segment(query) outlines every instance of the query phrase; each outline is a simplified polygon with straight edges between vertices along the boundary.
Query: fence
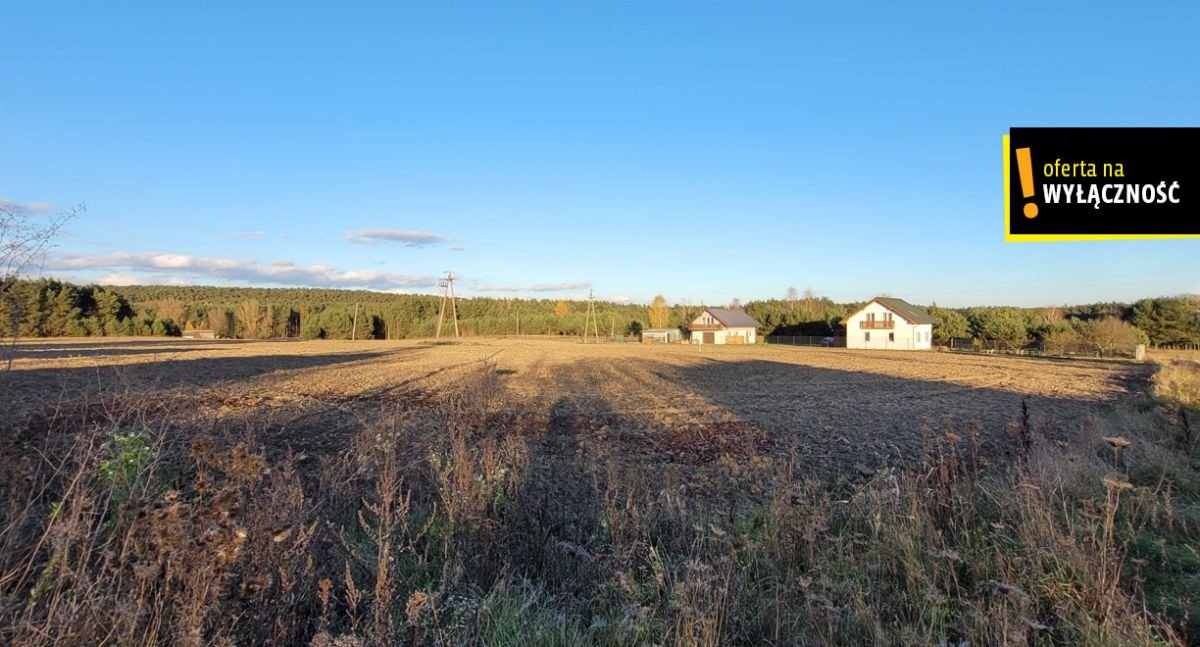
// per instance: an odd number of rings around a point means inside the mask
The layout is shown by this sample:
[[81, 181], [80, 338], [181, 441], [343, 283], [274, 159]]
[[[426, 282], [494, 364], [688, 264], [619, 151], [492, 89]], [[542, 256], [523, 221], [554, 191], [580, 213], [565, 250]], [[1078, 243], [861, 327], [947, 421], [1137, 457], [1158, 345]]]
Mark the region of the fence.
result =
[[1116, 358], [1134, 358], [1136, 350], [1134, 346], [1101, 346], [1095, 343], [1073, 342], [1048, 342], [1040, 340], [1017, 340], [1019, 341], [956, 338], [941, 342], [937, 345], [941, 349], [959, 352], [972, 352], [990, 354], [1008, 354], [1065, 357]]
[[1162, 344], [1154, 346], [1154, 350], [1181, 351], [1200, 351], [1200, 344], [1190, 343], [1174, 343], [1170, 344]]
[[820, 336], [782, 335], [771, 335], [764, 338], [767, 344], [806, 346], [846, 347], [846, 337]]

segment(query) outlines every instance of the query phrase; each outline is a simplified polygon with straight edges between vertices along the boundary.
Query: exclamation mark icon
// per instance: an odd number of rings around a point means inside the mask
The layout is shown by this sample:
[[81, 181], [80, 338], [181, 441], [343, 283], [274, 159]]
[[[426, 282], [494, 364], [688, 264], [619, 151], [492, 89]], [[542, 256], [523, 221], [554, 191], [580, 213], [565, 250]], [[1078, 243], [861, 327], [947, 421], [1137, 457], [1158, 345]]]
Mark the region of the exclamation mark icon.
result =
[[[1015, 149], [1022, 194], [1024, 198], [1032, 198], [1035, 193], [1030, 147], [1024, 147]], [[1037, 217], [1039, 210], [1036, 203], [1030, 202], [1024, 205], [1023, 211], [1025, 218], [1032, 219]]]

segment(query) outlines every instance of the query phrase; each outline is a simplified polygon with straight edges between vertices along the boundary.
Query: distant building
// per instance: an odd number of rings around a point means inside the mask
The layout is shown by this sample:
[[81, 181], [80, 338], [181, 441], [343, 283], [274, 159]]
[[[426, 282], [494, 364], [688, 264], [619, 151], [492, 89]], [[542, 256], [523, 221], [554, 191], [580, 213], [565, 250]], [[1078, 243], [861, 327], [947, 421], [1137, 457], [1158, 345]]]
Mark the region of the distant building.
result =
[[757, 329], [760, 324], [742, 310], [707, 307], [689, 324], [692, 343], [715, 344], [753, 344], [757, 342]]
[[680, 341], [682, 337], [681, 331], [677, 328], [654, 328], [641, 330], [640, 339], [643, 343], [672, 343]]
[[183, 330], [181, 333], [182, 338], [189, 339], [215, 339], [215, 332], [211, 330], [189, 329], [191, 330]]
[[934, 318], [924, 310], [898, 298], [878, 297], [841, 321], [846, 327], [846, 347], [852, 349], [918, 350], [931, 350], [932, 325], [936, 322]]

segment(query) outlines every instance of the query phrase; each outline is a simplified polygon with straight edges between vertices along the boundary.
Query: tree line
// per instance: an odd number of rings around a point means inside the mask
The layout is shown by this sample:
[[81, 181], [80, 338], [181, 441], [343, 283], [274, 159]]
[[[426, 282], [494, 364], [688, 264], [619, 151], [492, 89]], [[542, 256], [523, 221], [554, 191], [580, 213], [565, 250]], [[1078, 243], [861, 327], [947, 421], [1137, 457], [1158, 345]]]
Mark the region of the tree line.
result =
[[[0, 321], [9, 322], [9, 332], [32, 337], [110, 335], [178, 335], [187, 330], [212, 330], [217, 337], [252, 339], [291, 337], [331, 339], [398, 339], [435, 336], [442, 297], [435, 295], [392, 294], [360, 290], [183, 286], [79, 286], [52, 279], [15, 281], [0, 301]], [[587, 307], [585, 301], [475, 297], [457, 299], [458, 326], [463, 335], [577, 335], [583, 333]], [[645, 306], [596, 302], [597, 318], [602, 334], [635, 334], [648, 325], [649, 315]], [[453, 335], [454, 328], [447, 305], [442, 335]]]
[[[211, 330], [219, 337], [254, 339], [284, 337], [336, 339], [398, 339], [435, 336], [442, 299], [436, 295], [391, 294], [360, 290], [183, 286], [81, 286], [51, 279], [16, 281], [2, 294], [0, 317], [16, 335], [34, 337], [109, 335], [178, 335], [187, 329]], [[926, 309], [935, 318], [934, 335], [937, 341], [974, 338], [1016, 344], [1032, 340], [1049, 345], [1200, 344], [1200, 296], [1143, 299], [1132, 304], [1111, 303], [1039, 308], [996, 307], [946, 308], [930, 305]], [[459, 329], [466, 335], [578, 335], [583, 333], [588, 303], [569, 300], [473, 297], [458, 299]], [[763, 335], [799, 335], [822, 336], [845, 334], [841, 321], [866, 302], [837, 303], [829, 298], [789, 289], [785, 298], [733, 303], [758, 321]], [[649, 306], [595, 302], [601, 334], [634, 335], [646, 328], [686, 327], [704, 307], [685, 303], [670, 304], [659, 294]], [[453, 335], [448, 307], [441, 334]]]
[[179, 325], [168, 317], [157, 316], [151, 311], [139, 311], [133, 307], [127, 297], [110, 288], [92, 285], [79, 286], [51, 279], [32, 281], [12, 281], [0, 299], [0, 321], [7, 327], [6, 332], [11, 335], [29, 337], [84, 336], [179, 336]]
[[[1051, 348], [1085, 344], [1102, 348], [1131, 347], [1138, 343], [1158, 345], [1200, 344], [1200, 295], [1141, 299], [1133, 304], [1117, 303], [1101, 303], [1071, 306], [1032, 308], [998, 306], [961, 308], [944, 308], [933, 304], [925, 308], [935, 320], [933, 331], [935, 342], [946, 343], [953, 339], [984, 340], [1010, 344], [1037, 342]], [[840, 321], [866, 303], [860, 302], [841, 304], [807, 293], [802, 297], [790, 290], [787, 298], [748, 302], [745, 311], [762, 324], [762, 333], [769, 335], [798, 335], [819, 336], [845, 334]]]

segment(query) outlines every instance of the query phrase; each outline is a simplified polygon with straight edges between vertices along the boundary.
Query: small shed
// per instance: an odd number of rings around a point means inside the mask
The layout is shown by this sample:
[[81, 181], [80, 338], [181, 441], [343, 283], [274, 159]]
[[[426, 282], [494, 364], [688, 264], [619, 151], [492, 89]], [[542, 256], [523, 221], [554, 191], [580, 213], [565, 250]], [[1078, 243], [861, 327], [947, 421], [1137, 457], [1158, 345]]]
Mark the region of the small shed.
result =
[[188, 330], [183, 330], [181, 333], [181, 337], [185, 339], [215, 339], [215, 334], [213, 330], [192, 329]]
[[682, 337], [681, 331], [677, 328], [654, 328], [650, 329], [642, 329], [640, 336], [641, 343], [674, 343], [680, 341]]

